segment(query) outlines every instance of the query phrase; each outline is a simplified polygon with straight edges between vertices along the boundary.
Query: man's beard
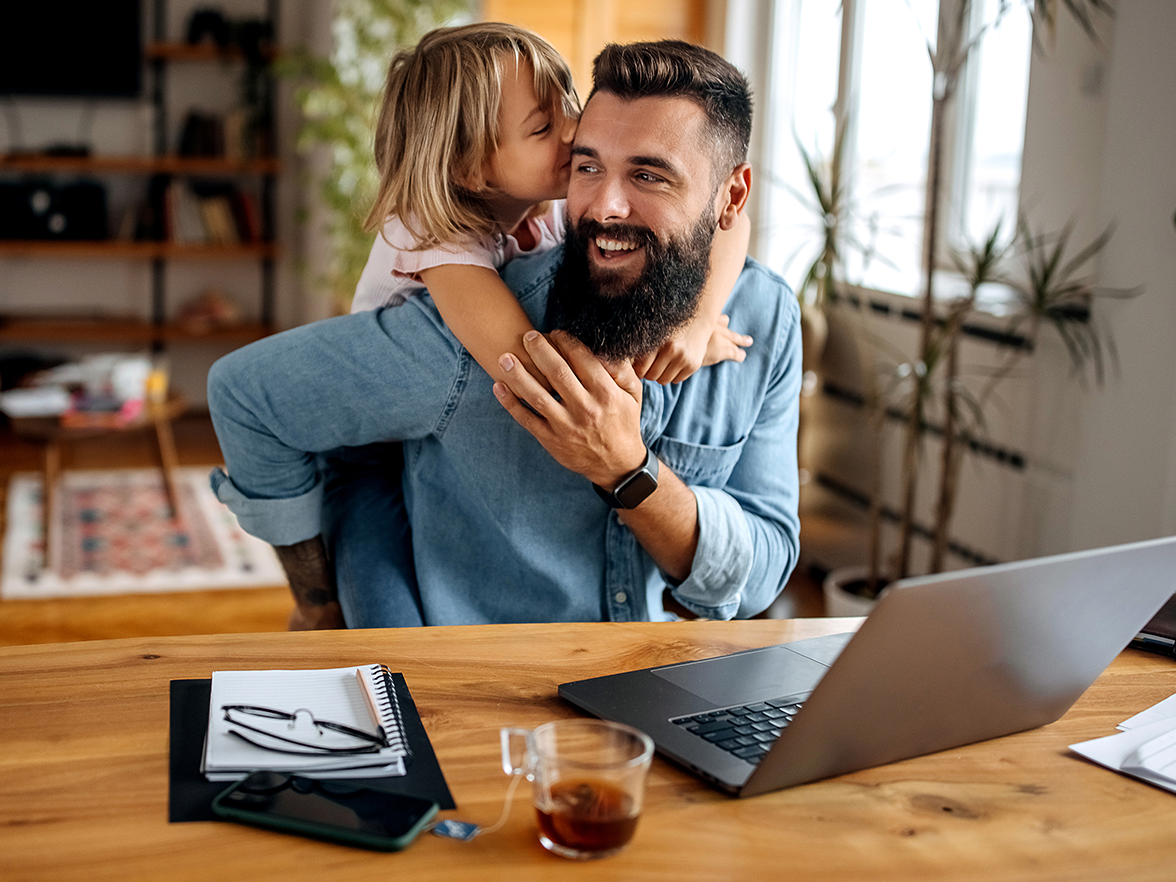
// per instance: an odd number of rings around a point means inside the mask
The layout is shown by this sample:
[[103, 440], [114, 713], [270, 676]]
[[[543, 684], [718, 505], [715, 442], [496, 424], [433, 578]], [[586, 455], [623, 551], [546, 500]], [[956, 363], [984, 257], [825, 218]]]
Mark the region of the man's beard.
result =
[[[629, 360], [657, 349], [694, 317], [702, 288], [708, 276], [710, 252], [716, 225], [708, 210], [684, 236], [661, 243], [648, 228], [622, 224], [602, 225], [586, 218], [576, 225], [567, 220], [563, 260], [557, 272], [549, 308], [551, 325], [575, 335], [595, 354], [610, 361]], [[594, 267], [588, 260], [589, 243], [599, 234], [643, 245], [646, 263], [637, 279], [627, 285], [616, 272]]]

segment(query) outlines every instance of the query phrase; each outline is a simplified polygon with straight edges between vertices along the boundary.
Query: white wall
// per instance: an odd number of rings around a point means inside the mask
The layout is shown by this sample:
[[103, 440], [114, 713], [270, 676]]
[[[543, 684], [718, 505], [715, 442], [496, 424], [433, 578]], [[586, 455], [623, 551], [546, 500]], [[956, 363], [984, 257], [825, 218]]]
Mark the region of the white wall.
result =
[[1103, 305], [1098, 312], [1118, 341], [1122, 367], [1121, 378], [1104, 393], [1084, 399], [1080, 448], [1075, 463], [1070, 546], [1080, 548], [1176, 533], [1176, 320], [1176, 110], [1176, 5], [1168, 0], [1122, 0], [1118, 3], [1113, 46], [1106, 82], [1106, 134], [1099, 183], [1098, 217], [1101, 223], [1117, 222], [1116, 234], [1100, 260], [1100, 281], [1107, 286], [1143, 286], [1143, 294], [1129, 301]]

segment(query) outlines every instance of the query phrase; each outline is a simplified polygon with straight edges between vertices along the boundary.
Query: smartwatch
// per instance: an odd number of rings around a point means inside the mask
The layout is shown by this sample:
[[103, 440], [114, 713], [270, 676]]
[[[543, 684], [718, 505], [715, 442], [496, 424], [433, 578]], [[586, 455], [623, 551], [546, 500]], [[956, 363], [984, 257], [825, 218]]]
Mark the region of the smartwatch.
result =
[[597, 494], [613, 509], [634, 509], [657, 489], [658, 483], [659, 461], [648, 447], [644, 463], [638, 469], [622, 478], [614, 490], [610, 492], [596, 484], [592, 485]]

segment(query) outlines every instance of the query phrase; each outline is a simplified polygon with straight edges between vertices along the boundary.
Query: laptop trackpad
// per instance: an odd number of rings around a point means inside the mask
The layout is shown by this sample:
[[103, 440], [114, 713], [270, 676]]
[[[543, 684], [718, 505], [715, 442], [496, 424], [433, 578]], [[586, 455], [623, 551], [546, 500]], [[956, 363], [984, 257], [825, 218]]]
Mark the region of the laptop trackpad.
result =
[[825, 665], [800, 655], [781, 645], [714, 659], [695, 662], [654, 670], [654, 674], [667, 680], [677, 686], [701, 697], [714, 706], [736, 705], [804, 692], [810, 692], [828, 669]]

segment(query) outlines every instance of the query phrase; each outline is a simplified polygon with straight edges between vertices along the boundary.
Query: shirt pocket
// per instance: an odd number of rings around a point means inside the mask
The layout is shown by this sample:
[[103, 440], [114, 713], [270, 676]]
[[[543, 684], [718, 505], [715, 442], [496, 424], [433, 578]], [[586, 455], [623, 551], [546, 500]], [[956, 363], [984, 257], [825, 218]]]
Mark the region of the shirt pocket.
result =
[[684, 441], [663, 436], [653, 443], [652, 448], [659, 459], [687, 484], [710, 487], [721, 487], [725, 485], [739, 460], [746, 440], [746, 436], [731, 445], [717, 446]]

